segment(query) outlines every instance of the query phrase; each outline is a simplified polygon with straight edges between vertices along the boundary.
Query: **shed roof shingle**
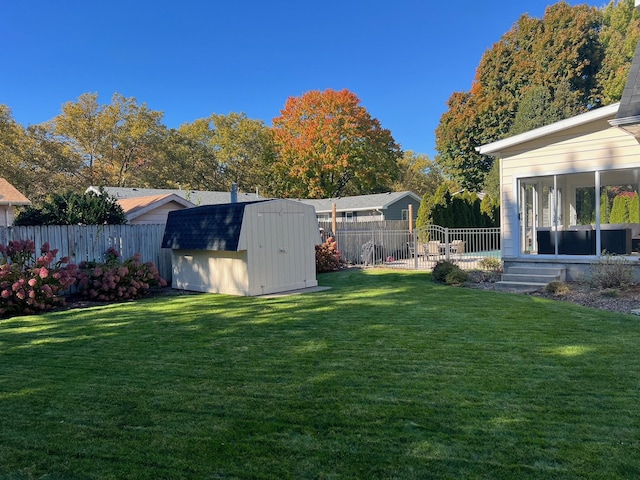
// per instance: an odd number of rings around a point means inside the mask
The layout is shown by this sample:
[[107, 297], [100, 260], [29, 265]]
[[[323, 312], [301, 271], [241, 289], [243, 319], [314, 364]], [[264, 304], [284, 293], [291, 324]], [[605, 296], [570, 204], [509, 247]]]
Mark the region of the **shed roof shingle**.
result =
[[181, 210], [173, 211], [169, 213], [162, 244], [162, 248], [186, 250], [204, 250], [237, 251], [245, 207], [250, 204], [257, 203], [265, 200], [253, 202], [231, 203], [215, 205], [208, 205]]

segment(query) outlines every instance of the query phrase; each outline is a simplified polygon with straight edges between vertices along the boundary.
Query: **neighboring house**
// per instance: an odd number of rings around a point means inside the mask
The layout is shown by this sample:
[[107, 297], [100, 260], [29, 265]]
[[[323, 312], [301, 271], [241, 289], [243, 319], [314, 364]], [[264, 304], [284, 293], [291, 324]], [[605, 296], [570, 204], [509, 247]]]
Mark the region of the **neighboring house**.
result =
[[[105, 192], [119, 200], [140, 197], [174, 194], [197, 206], [230, 203], [231, 199], [231, 193], [229, 192], [188, 190], [176, 189], [126, 188], [124, 187], [103, 187]], [[265, 199], [254, 193], [237, 193], [237, 202], [243, 202], [259, 200]], [[91, 186], [86, 190], [99, 193], [100, 188], [96, 186]]]
[[333, 204], [336, 204], [337, 222], [352, 222], [378, 220], [409, 220], [409, 205], [412, 205], [413, 215], [415, 220], [422, 199], [413, 192], [403, 191], [378, 194], [332, 198], [315, 200], [311, 199], [304, 199], [298, 200], [303, 203], [314, 206], [318, 220], [323, 221], [331, 221]]
[[640, 48], [637, 48], [621, 102], [479, 147], [479, 153], [500, 158], [502, 255], [506, 269], [510, 266], [537, 263], [565, 267], [568, 280], [574, 280], [587, 272], [590, 264], [602, 256], [603, 251], [625, 255], [636, 264], [640, 256], [640, 223], [637, 216], [629, 221], [611, 223], [613, 204], [617, 195], [633, 196], [640, 188], [640, 97], [636, 92], [640, 92]]
[[[168, 212], [203, 205], [212, 205], [230, 203], [231, 199], [230, 192], [199, 191], [187, 190], [112, 187], [103, 187], [104, 191], [116, 199], [123, 209], [130, 224], [166, 223]], [[255, 194], [237, 193], [237, 202], [255, 201], [263, 198]], [[92, 185], [86, 190], [100, 193], [100, 188]]]
[[129, 224], [166, 224], [168, 213], [171, 211], [194, 207], [196, 206], [182, 197], [175, 194], [162, 194], [158, 195], [153, 195], [118, 199], [118, 203], [123, 209]]
[[0, 178], [0, 226], [12, 226], [15, 216], [15, 207], [32, 205], [29, 199], [20, 192], [4, 178]]

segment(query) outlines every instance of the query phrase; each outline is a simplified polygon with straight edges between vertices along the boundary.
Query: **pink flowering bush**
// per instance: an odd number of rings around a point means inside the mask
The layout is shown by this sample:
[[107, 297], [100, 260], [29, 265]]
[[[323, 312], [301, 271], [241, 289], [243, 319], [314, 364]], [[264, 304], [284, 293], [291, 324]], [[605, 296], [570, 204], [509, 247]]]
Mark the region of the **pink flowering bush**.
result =
[[315, 246], [316, 272], [319, 273], [329, 272], [338, 270], [342, 268], [344, 264], [341, 258], [341, 254], [337, 248], [337, 244], [333, 237], [330, 237], [322, 244]]
[[166, 281], [162, 278], [153, 262], [142, 263], [140, 254], [135, 254], [132, 258], [121, 261], [119, 252], [112, 247], [105, 253], [105, 259], [104, 263], [88, 262], [82, 262], [79, 267], [77, 288], [80, 294], [94, 300], [103, 301], [121, 300], [139, 298], [143, 296], [153, 287], [167, 285]]
[[10, 242], [5, 246], [0, 243], [0, 317], [24, 314], [29, 314], [51, 309], [56, 306], [64, 305], [65, 299], [61, 294], [76, 282], [77, 266], [69, 263], [69, 258], [65, 257], [55, 262], [58, 250], [52, 250], [48, 242], [41, 247], [40, 256], [36, 256], [35, 243], [31, 240], [19, 240]]

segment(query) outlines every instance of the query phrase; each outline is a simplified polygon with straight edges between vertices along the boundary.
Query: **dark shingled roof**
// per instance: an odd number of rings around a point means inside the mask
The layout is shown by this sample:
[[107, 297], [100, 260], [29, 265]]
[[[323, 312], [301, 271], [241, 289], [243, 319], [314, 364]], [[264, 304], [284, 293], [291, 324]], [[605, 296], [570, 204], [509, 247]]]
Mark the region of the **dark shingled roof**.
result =
[[162, 244], [162, 248], [193, 250], [200, 250], [237, 251], [245, 207], [262, 201], [249, 202], [209, 205], [181, 210], [172, 211], [169, 213]]

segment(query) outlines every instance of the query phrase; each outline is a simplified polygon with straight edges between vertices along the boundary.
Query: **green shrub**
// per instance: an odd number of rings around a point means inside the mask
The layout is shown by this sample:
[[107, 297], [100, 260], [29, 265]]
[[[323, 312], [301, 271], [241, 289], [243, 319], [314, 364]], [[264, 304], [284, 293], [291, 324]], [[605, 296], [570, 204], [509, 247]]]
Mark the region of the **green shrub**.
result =
[[101, 263], [91, 262], [81, 262], [78, 274], [78, 289], [80, 294], [89, 298], [101, 301], [109, 301], [139, 298], [145, 295], [152, 287], [161, 286], [166, 286], [166, 281], [160, 277], [159, 273], [153, 262], [142, 263], [140, 254], [136, 254], [131, 258], [121, 262], [119, 252], [112, 247], [105, 253], [105, 262]]
[[569, 288], [564, 282], [554, 281], [547, 284], [545, 288], [545, 292], [555, 295], [565, 295], [569, 293]]
[[441, 260], [437, 262], [432, 271], [432, 279], [435, 281], [445, 283], [449, 285], [458, 285], [466, 282], [469, 278], [468, 274], [452, 261]]
[[474, 270], [467, 271], [468, 278], [467, 281], [473, 283], [486, 283], [484, 282], [495, 283], [501, 279], [501, 271], [487, 270], [474, 269]]
[[482, 283], [488, 280], [488, 276], [485, 271], [484, 271], [477, 269], [475, 269], [468, 272], [468, 281], [472, 283]]
[[455, 268], [446, 275], [445, 280], [446, 285], [459, 285], [465, 283], [468, 279], [468, 273], [456, 266]]
[[626, 288], [634, 284], [632, 263], [623, 256], [619, 256], [603, 252], [603, 255], [598, 262], [592, 264], [590, 268], [590, 282], [592, 286], [600, 289], [615, 288]]
[[478, 262], [478, 266], [482, 269], [488, 271], [497, 272], [501, 273], [503, 271], [502, 264], [501, 260], [497, 258], [493, 257], [484, 257]]
[[454, 263], [450, 261], [440, 260], [435, 265], [432, 270], [432, 280], [440, 282], [444, 282], [447, 275], [456, 267], [457, 267]]
[[605, 297], [613, 298], [617, 298], [620, 297], [620, 292], [618, 289], [612, 288], [608, 288], [601, 291], [601, 295]]
[[39, 206], [33, 206], [25, 207], [16, 217], [14, 223], [17, 226], [44, 225], [94, 225], [109, 224], [114, 225], [127, 223], [126, 215], [115, 197], [109, 196], [102, 188], [99, 194], [90, 191], [82, 194], [70, 191], [52, 194]]
[[339, 251], [337, 248], [337, 244], [333, 237], [329, 237], [323, 244], [317, 245], [315, 247], [316, 271], [318, 273], [330, 272], [340, 270], [344, 265]]

